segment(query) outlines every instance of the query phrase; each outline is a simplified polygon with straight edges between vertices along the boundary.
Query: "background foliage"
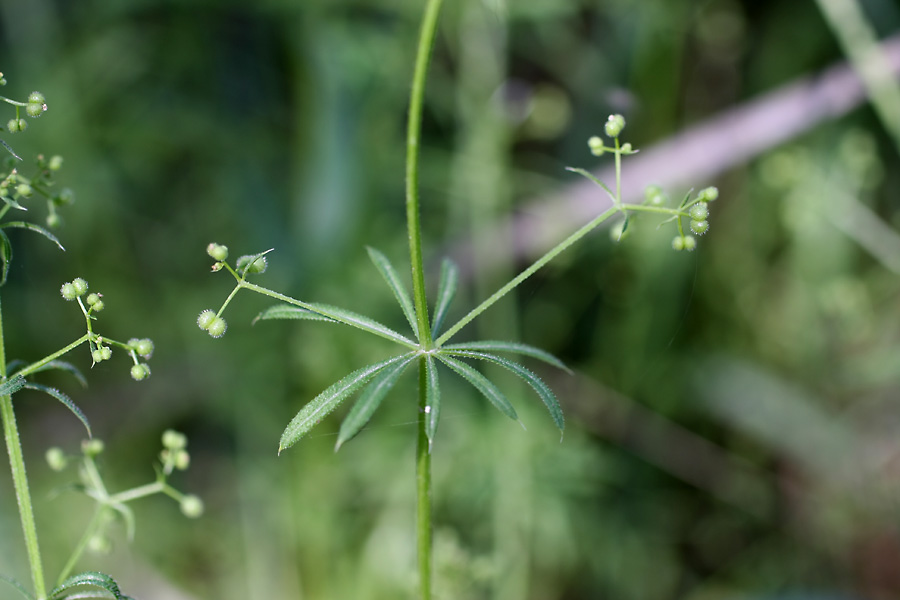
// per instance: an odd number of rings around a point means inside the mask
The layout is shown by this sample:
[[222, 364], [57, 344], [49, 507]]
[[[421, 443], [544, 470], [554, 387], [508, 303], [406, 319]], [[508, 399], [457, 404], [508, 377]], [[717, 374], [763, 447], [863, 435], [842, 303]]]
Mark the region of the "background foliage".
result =
[[[384, 357], [389, 346], [326, 324], [249, 324], [266, 300], [247, 295], [229, 310], [228, 336], [217, 341], [197, 330], [193, 319], [230, 289], [225, 277], [208, 275], [207, 242], [227, 243], [237, 255], [275, 247], [263, 283], [301, 298], [339, 304], [401, 328], [403, 319], [364, 251], [371, 244], [402, 265], [406, 244], [402, 198], [405, 109], [421, 3], [413, 0], [102, 1], [0, 1], [0, 51], [14, 97], [40, 88], [51, 109], [13, 144], [24, 158], [42, 151], [66, 156], [62, 180], [76, 190], [78, 207], [65, 213], [64, 256], [38, 238], [14, 232], [17, 254], [4, 300], [9, 344], [29, 359], [80, 335], [81, 322], [58, 297], [59, 284], [80, 275], [114, 301], [103, 318], [109, 328], [154, 337], [154, 377], [135, 387], [117, 365], [94, 367], [89, 391], [67, 389], [108, 444], [104, 467], [125, 487], [148, 478], [161, 431], [171, 426], [188, 433], [194, 466], [179, 486], [205, 497], [205, 518], [185, 523], [162, 498], [137, 505], [137, 539], [84, 566], [111, 571], [133, 595], [156, 598], [397, 598], [414, 586], [412, 381], [402, 384], [368, 430], [334, 455], [335, 418], [277, 459], [279, 432], [304, 402], [358, 365]], [[481, 318], [482, 336], [521, 340], [555, 353], [576, 371], [574, 377], [537, 368], [559, 393], [569, 425], [563, 443], [527, 389], [517, 404], [528, 433], [476, 400], [464, 386], [447, 387], [435, 458], [437, 588], [446, 599], [890, 598], [900, 594], [896, 443], [899, 321], [895, 234], [886, 231], [874, 251], [853, 225], [860, 212], [898, 226], [897, 149], [872, 110], [865, 105], [694, 186], [719, 185], [710, 232], [693, 254], [673, 253], [651, 219], [635, 219], [629, 239], [619, 245], [598, 233]], [[585, 146], [611, 112], [622, 112], [630, 122], [622, 138], [643, 149], [844, 58], [814, 2], [763, 0], [460, 0], [447, 3], [427, 96], [422, 176], [426, 254], [434, 263], [461, 240], [496, 241], [505, 215], [531, 210], [533, 199], [565, 196], [576, 178], [564, 165], [596, 167]], [[51, 443], [77, 447], [81, 425], [45, 398], [16, 399], [48, 562], [61, 561], [81, 529], [60, 514], [88, 515], [89, 506], [59, 490], [63, 482], [37, 460]], [[525, 260], [508, 240], [504, 252], [468, 269], [462, 297], [479, 300]], [[9, 477], [0, 477], [0, 560], [6, 572], [25, 573]], [[883, 39], [900, 26], [900, 8], [889, 0], [861, 2]], [[73, 362], [89, 367], [87, 351]]]

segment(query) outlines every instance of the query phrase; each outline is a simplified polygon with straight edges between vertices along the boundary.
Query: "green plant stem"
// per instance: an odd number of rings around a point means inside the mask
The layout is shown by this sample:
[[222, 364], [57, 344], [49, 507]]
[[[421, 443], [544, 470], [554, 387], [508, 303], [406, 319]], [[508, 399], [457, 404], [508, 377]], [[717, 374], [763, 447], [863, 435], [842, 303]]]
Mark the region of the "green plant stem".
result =
[[[15, 374], [24, 377], [38, 370], [45, 365], [64, 355], [92, 338], [93, 334], [89, 332], [58, 351], [46, 357], [19, 370]], [[0, 336], [0, 341], [2, 341], [2, 336]]]
[[426, 383], [427, 379], [425, 358], [421, 357], [419, 361], [419, 399], [418, 408], [419, 412], [416, 454], [417, 523], [417, 539], [420, 599], [429, 600], [431, 596], [432, 553], [431, 486], [431, 456], [429, 442], [426, 429], [425, 409], [427, 405]]
[[420, 341], [426, 351], [432, 347], [432, 339], [428, 319], [422, 251], [418, 181], [418, 163], [425, 84], [442, 0], [428, 0], [421, 28], [409, 105], [407, 143], [406, 172], [406, 206], [414, 300]]
[[505, 285], [462, 318], [436, 340], [435, 344], [439, 346], [446, 342], [461, 329], [504, 296], [569, 247], [585, 236], [603, 222], [620, 210], [618, 206], [613, 206], [585, 225], [546, 253], [525, 270]]
[[[0, 396], [0, 415], [7, 447], [23, 532], [32, 578], [34, 593], [38, 600], [44, 600], [47, 596], [35, 522], [23, 455], [12, 402], [10, 395]], [[5, 347], [2, 324], [2, 313], [0, 313], [0, 379], [5, 380], [7, 375], [6, 368]]]
[[103, 515], [106, 509], [105, 505], [98, 505], [84, 533], [80, 539], [59, 575], [56, 582], [57, 586], [61, 585], [69, 576], [92, 538], [96, 533], [102, 522]]

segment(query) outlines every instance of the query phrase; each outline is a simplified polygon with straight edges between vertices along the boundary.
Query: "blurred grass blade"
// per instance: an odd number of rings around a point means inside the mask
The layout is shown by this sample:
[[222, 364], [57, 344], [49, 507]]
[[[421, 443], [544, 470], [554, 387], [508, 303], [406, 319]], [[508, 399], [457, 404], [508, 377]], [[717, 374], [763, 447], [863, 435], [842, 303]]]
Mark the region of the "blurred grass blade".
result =
[[399, 333], [374, 320], [359, 314], [336, 307], [328, 305], [315, 303], [308, 303], [312, 310], [320, 310], [323, 316], [330, 317], [340, 322], [371, 332], [409, 347], [417, 347], [416, 343]]
[[281, 437], [278, 452], [290, 447], [298, 441], [325, 417], [329, 414], [347, 397], [356, 391], [379, 372], [396, 363], [409, 358], [410, 354], [404, 354], [390, 359], [366, 366], [351, 373], [328, 388], [314, 399], [305, 405], [287, 426]]
[[371, 382], [362, 393], [342, 423], [335, 446], [337, 452], [343, 444], [353, 438], [369, 421], [387, 394], [394, 386], [404, 370], [415, 357], [407, 355], [407, 359], [395, 365], [388, 367]]
[[454, 359], [444, 354], [438, 354], [437, 358], [464, 378], [493, 404], [497, 409], [510, 418], [518, 421], [518, 417], [516, 412], [511, 404], [502, 392], [491, 382], [479, 372], [469, 365]]
[[12, 249], [10, 241], [5, 232], [0, 229], [0, 264], [0, 286], [4, 285], [7, 279], [10, 264], [12, 257]]
[[[49, 598], [53, 600], [71, 596], [63, 596], [64, 593], [74, 588], [84, 586], [91, 586], [96, 587], [110, 594], [117, 600], [125, 600], [129, 597], [122, 595], [117, 584], [113, 578], [102, 573], [96, 572], [86, 572], [72, 576], [50, 592]], [[78, 597], [84, 598], [89, 596], [79, 595]], [[96, 597], [105, 597], [97, 595]]]
[[11, 395], [21, 389], [26, 385], [26, 380], [20, 376], [15, 376], [0, 384], [0, 395], [4, 396]]
[[43, 392], [53, 397], [58, 400], [68, 408], [82, 423], [85, 427], [89, 436], [92, 436], [91, 428], [87, 419], [83, 413], [74, 403], [69, 397], [58, 390], [44, 385], [32, 383], [25, 383], [24, 388]]
[[520, 364], [498, 356], [486, 353], [466, 351], [449, 351], [455, 356], [461, 356], [489, 361], [504, 367], [522, 378], [533, 388], [547, 408], [555, 424], [562, 434], [565, 425], [563, 412], [555, 395], [546, 383], [535, 374]]
[[75, 377], [83, 387], [87, 387], [87, 380], [80, 370], [72, 364], [66, 361], [58, 360], [52, 360], [37, 368], [30, 370], [31, 374], [49, 370], [61, 370], [69, 373]]
[[314, 320], [335, 323], [339, 322], [333, 319], [301, 307], [296, 307], [285, 304], [270, 307], [257, 315], [252, 322], [254, 325], [257, 321], [264, 320], [276, 320], [280, 319], [287, 320]]
[[618, 199], [608, 186], [595, 176], [585, 169], [572, 167], [566, 167], [566, 170], [582, 175], [602, 188], [607, 194], [615, 205], [618, 203]]
[[59, 249], [65, 251], [65, 249], [56, 236], [44, 228], [29, 222], [19, 221], [15, 221], [13, 222], [9, 222], [3, 223], [0, 227], [5, 228], [19, 228], [24, 229], [38, 233], [42, 235], [57, 245]]
[[34, 600], [34, 597], [25, 589], [23, 585], [16, 580], [10, 577], [0, 574], [0, 580], [4, 581], [17, 590], [23, 596], [29, 600]]
[[457, 266], [452, 260], [445, 258], [442, 263], [439, 285], [433, 318], [432, 331], [432, 337], [436, 338], [445, 319], [450, 305], [458, 288], [459, 271]]
[[532, 357], [547, 363], [570, 373], [572, 372], [568, 367], [553, 355], [536, 347], [521, 343], [502, 341], [475, 341], [441, 346], [443, 350], [454, 351], [460, 350], [465, 351], [492, 352], [507, 352]]
[[385, 255], [379, 251], [371, 247], [366, 247], [370, 258], [392, 291], [413, 331], [418, 335], [415, 312], [411, 298], [407, 290], [403, 285], [397, 273]]
[[426, 405], [424, 417], [425, 421], [425, 429], [429, 444], [429, 451], [431, 451], [440, 416], [441, 401], [438, 375], [436, 365], [432, 355], [426, 355]]

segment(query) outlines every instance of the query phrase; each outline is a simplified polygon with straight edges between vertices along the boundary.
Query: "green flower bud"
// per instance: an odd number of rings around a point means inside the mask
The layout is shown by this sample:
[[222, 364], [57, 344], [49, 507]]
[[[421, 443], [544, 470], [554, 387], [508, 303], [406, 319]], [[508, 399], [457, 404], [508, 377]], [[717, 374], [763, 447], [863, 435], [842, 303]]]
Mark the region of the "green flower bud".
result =
[[625, 153], [629, 153], [632, 152], [632, 147], [631, 143], [626, 143], [621, 146], [621, 152]]
[[[7, 131], [10, 133], [15, 133], [21, 130], [19, 128], [20, 125], [20, 120], [16, 119], [10, 119], [7, 124]], [[25, 121], [21, 121], [23, 123]]]
[[95, 554], [107, 555], [112, 551], [112, 544], [109, 538], [105, 535], [98, 533], [90, 538], [88, 542], [88, 549]]
[[215, 311], [207, 309], [202, 311], [198, 317], [197, 322], [199, 327], [203, 330], [208, 330], [210, 326], [217, 317]]
[[667, 203], [668, 199], [661, 187], [657, 185], [650, 185], [645, 188], [644, 196], [646, 204], [647, 203], [654, 206], [661, 206]]
[[702, 189], [698, 194], [698, 198], [702, 201], [710, 202], [715, 200], [718, 198], [719, 192], [717, 188], [712, 186]]
[[63, 157], [58, 155], [54, 155], [48, 162], [47, 168], [52, 171], [58, 171], [62, 167], [63, 161]]
[[81, 447], [84, 454], [88, 456], [94, 456], [98, 455], [104, 451], [105, 446], [102, 440], [97, 439], [83, 440]]
[[77, 278], [72, 281], [72, 285], [74, 286], [76, 294], [79, 297], [84, 295], [88, 290], [88, 284], [83, 278]]
[[93, 306], [99, 302], [101, 302], [101, 295], [97, 293], [91, 293], [86, 297], [86, 301], [89, 306]]
[[47, 109], [46, 104], [33, 102], [29, 102], [26, 106], [26, 114], [32, 118], [36, 118], [42, 115]]
[[601, 156], [604, 152], [604, 145], [602, 139], [598, 136], [592, 136], [588, 141], [588, 145], [592, 154], [595, 156]]
[[145, 379], [150, 376], [150, 370], [149, 366], [145, 363], [142, 363], [133, 365], [130, 371], [131, 377], [136, 381], [141, 381]]
[[138, 340], [134, 348], [138, 355], [142, 356], [143, 358], [148, 359], [152, 356], [155, 348], [154, 344], [150, 339], [146, 338]]
[[705, 202], [699, 202], [691, 207], [689, 213], [692, 219], [698, 221], [703, 221], [708, 217], [709, 213], [708, 204]]
[[46, 218], [46, 223], [49, 228], [56, 228], [60, 226], [61, 220], [59, 216], [55, 212], [49, 213]]
[[100, 351], [102, 360], [109, 360], [111, 357], [112, 352], [110, 347], [108, 346], [104, 346], [100, 348]]
[[609, 116], [605, 126], [606, 135], [612, 138], [617, 138], [625, 126], [625, 120], [623, 116], [619, 114], [615, 114]]
[[103, 361], [102, 353], [100, 349], [97, 349], [92, 351], [92, 358], [94, 363], [98, 363]]
[[44, 104], [46, 101], [44, 95], [38, 91], [34, 91], [30, 93], [27, 99], [27, 103]]
[[53, 202], [58, 205], [68, 205], [73, 203], [75, 198], [74, 193], [70, 188], [64, 188], [61, 192], [53, 197]]
[[174, 459], [174, 465], [176, 469], [183, 471], [189, 467], [190, 463], [190, 457], [189, 453], [185, 450], [180, 450], [175, 452]]
[[187, 495], [180, 501], [180, 509], [184, 515], [190, 518], [196, 518], [201, 516], [204, 511], [204, 506], [202, 500], [198, 497], [194, 495]]
[[221, 245], [214, 243], [210, 243], [207, 247], [207, 254], [215, 260], [218, 261], [223, 261], [227, 259], [228, 254], [228, 250], [227, 246]]
[[51, 469], [58, 472], [64, 470], [67, 465], [68, 460], [63, 450], [57, 447], [51, 447], [46, 451], [45, 456], [46, 461]]
[[227, 323], [223, 318], [219, 317], [214, 317], [214, 318], [207, 328], [209, 335], [214, 338], [219, 338], [223, 336], [227, 329]]
[[27, 183], [21, 183], [16, 186], [16, 194], [22, 197], [26, 197], [26, 198], [31, 196], [33, 191], [31, 185]]
[[60, 291], [61, 295], [65, 300], [70, 301], [74, 300], [78, 295], [75, 287], [72, 282], [67, 282], [62, 285]]
[[185, 448], [187, 444], [187, 439], [184, 434], [168, 428], [162, 435], [162, 443], [165, 448], [176, 450]]
[[689, 234], [684, 237], [684, 249], [689, 251], [693, 251], [696, 247], [697, 243], [695, 238]]
[[694, 233], [698, 235], [702, 235], [706, 233], [709, 228], [709, 224], [707, 220], [692, 220], [690, 224], [690, 228]]
[[245, 272], [255, 274], [263, 273], [267, 268], [267, 260], [265, 256], [256, 257], [251, 266], [250, 262], [255, 258], [251, 255], [244, 255], [239, 258], [237, 262], [237, 271], [240, 273]]

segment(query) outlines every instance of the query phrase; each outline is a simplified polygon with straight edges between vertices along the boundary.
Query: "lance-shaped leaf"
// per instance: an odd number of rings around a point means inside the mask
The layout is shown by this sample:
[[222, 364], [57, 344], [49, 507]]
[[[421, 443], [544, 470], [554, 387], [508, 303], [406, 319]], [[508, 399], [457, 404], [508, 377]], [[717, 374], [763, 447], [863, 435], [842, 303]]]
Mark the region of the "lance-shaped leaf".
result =
[[392, 340], [403, 345], [414, 348], [418, 346], [413, 341], [397, 332], [374, 320], [359, 314], [336, 307], [328, 305], [316, 303], [309, 303], [307, 306], [312, 310], [318, 312], [324, 316], [332, 318], [337, 321], [341, 322]]
[[455, 356], [459, 356], [489, 361], [504, 367], [511, 371], [523, 379], [533, 388], [547, 408], [554, 422], [562, 433], [565, 427], [563, 412], [555, 395], [546, 383], [530, 370], [519, 364], [499, 356], [481, 352], [463, 351], [447, 351]]
[[407, 355], [407, 359], [384, 369], [364, 390], [342, 423], [335, 446], [337, 452], [343, 444], [353, 438], [369, 421], [387, 394], [394, 386], [404, 370], [415, 357], [414, 355]]
[[0, 139], [0, 144], [2, 144], [10, 154], [20, 161], [22, 161], [23, 160], [5, 141], [1, 140]]
[[262, 320], [310, 320], [337, 323], [334, 319], [322, 315], [301, 307], [297, 307], [286, 304], [282, 304], [273, 306], [261, 312], [254, 318], [253, 323]]
[[572, 372], [561, 361], [551, 354], [536, 347], [521, 343], [502, 341], [476, 341], [470, 342], [446, 345], [442, 346], [443, 350], [455, 351], [460, 350], [466, 351], [491, 352], [507, 352], [532, 357], [564, 370], [569, 373]]
[[425, 420], [425, 430], [429, 445], [429, 452], [431, 451], [440, 416], [441, 401], [438, 375], [435, 361], [432, 355], [426, 355], [426, 405], [423, 417]]
[[501, 391], [490, 381], [474, 368], [460, 361], [454, 359], [444, 354], [438, 354], [437, 358], [465, 379], [492, 403], [495, 407], [513, 420], [518, 420], [517, 414], [512, 405]]
[[43, 392], [55, 398], [67, 407], [82, 423], [85, 427], [90, 438], [92, 435], [91, 429], [87, 419], [83, 413], [74, 403], [69, 397], [58, 390], [44, 385], [33, 383], [25, 383], [24, 388]]
[[20, 376], [15, 376], [0, 384], [0, 396], [11, 395], [26, 386], [26, 380]]
[[3, 202], [12, 208], [19, 209], [17, 210], [27, 211], [27, 208], [24, 207], [12, 198], [6, 195], [2, 195], [0, 198]]
[[[66, 592], [75, 588], [86, 586], [96, 587], [108, 593], [117, 600], [128, 600], [127, 596], [122, 595], [117, 584], [113, 578], [102, 573], [96, 572], [85, 572], [70, 577], [50, 592], [49, 599], [54, 600], [65, 598], [71, 598], [74, 596], [63, 596]], [[93, 597], [103, 598], [108, 596], [97, 595]], [[82, 598], [92, 596], [85, 596], [81, 595]]]
[[347, 397], [356, 391], [378, 373], [388, 367], [409, 357], [405, 354], [361, 368], [351, 373], [331, 386], [302, 408], [287, 426], [281, 437], [278, 453], [293, 445], [329, 414]]
[[4, 581], [17, 590], [24, 597], [29, 600], [34, 600], [34, 598], [26, 589], [23, 585], [16, 580], [10, 577], [0, 574], [0, 580]]
[[379, 251], [371, 247], [366, 247], [370, 258], [392, 291], [413, 331], [417, 334], [416, 316], [412, 301], [407, 290], [404, 286], [395, 270], [385, 255]]
[[6, 233], [0, 229], [0, 287], [6, 282], [10, 264], [12, 257], [12, 247], [9, 239]]
[[612, 199], [613, 203], [618, 203], [618, 200], [615, 194], [611, 191], [609, 187], [588, 171], [582, 168], [566, 167], [568, 171], [580, 174], [593, 182], [602, 188], [608, 195]]
[[455, 295], [457, 288], [459, 275], [458, 268], [452, 260], [445, 258], [442, 262], [440, 278], [433, 318], [432, 327], [432, 337], [436, 338], [445, 319], [450, 305]]
[[75, 377], [83, 387], [87, 387], [87, 380], [79, 369], [69, 362], [60, 360], [52, 360], [37, 368], [29, 372], [32, 374], [49, 370], [60, 370], [69, 373]]
[[5, 228], [20, 228], [39, 233], [57, 245], [59, 249], [65, 251], [65, 249], [56, 236], [44, 228], [29, 222], [19, 221], [9, 222], [3, 223], [0, 227]]

